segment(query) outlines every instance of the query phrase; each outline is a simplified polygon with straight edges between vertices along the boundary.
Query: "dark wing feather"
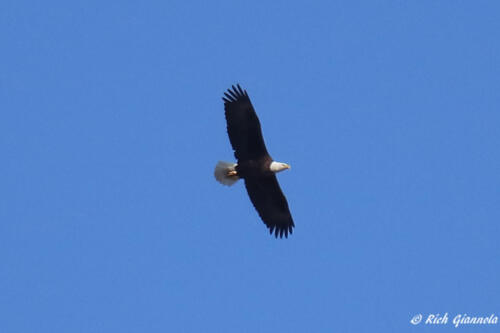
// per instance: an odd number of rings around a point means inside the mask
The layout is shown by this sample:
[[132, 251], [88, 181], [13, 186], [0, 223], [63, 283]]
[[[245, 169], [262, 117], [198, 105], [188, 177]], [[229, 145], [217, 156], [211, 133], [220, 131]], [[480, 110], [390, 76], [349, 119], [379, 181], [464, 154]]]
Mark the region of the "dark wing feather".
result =
[[242, 89], [238, 84], [236, 88], [233, 84], [232, 89], [224, 93], [225, 97], [223, 97], [225, 111], [225, 115], [227, 123], [227, 130], [230, 141], [234, 151], [235, 157], [239, 160], [257, 159], [257, 158], [268, 155], [262, 134], [260, 123], [246, 91]]
[[287, 201], [280, 187], [275, 175], [269, 175], [271, 176], [255, 177], [245, 179], [245, 185], [249, 196], [260, 217], [269, 229], [271, 234], [274, 232], [275, 237], [288, 237], [288, 234], [293, 232], [294, 223], [290, 213]]

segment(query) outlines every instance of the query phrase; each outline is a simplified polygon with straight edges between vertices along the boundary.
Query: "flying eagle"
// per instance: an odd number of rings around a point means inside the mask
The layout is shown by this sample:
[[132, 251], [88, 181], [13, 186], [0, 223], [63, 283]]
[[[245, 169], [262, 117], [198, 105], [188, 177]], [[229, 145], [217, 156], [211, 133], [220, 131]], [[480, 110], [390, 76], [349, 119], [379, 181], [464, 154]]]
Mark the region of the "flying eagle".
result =
[[274, 232], [276, 238], [288, 237], [293, 231], [294, 223], [290, 213], [287, 201], [278, 183], [275, 173], [291, 168], [288, 164], [274, 161], [268, 153], [264, 141], [259, 120], [247, 94], [238, 84], [225, 92], [223, 97], [228, 136], [238, 163], [218, 161], [214, 173], [216, 180], [224, 185], [231, 186], [239, 179], [244, 179], [248, 195], [259, 215], [268, 228], [271, 234]]

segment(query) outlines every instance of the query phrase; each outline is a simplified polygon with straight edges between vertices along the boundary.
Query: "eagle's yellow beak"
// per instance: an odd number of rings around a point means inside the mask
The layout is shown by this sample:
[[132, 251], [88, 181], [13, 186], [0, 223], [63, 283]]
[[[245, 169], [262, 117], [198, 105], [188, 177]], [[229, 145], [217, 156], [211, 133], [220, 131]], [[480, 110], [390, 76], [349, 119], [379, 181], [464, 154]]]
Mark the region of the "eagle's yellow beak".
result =
[[287, 169], [291, 169], [291, 166], [289, 164], [285, 164], [285, 166]]

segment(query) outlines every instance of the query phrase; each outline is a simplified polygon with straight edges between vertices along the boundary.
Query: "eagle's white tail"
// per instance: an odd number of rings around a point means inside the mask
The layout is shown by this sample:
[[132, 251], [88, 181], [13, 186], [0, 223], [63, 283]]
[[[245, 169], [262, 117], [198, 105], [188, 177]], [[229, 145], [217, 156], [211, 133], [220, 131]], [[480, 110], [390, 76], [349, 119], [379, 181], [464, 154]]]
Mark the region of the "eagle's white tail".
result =
[[217, 181], [224, 185], [230, 186], [237, 182], [239, 178], [237, 175], [232, 175], [228, 174], [231, 172], [235, 172], [235, 166], [238, 164], [228, 162], [220, 161], [219, 161], [216, 166], [214, 171], [214, 175]]

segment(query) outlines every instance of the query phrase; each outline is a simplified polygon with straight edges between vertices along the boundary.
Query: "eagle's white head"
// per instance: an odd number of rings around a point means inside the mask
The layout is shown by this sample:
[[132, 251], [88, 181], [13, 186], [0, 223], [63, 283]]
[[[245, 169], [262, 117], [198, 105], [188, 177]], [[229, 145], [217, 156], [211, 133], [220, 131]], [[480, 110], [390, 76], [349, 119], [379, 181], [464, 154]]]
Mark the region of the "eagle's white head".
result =
[[284, 170], [292, 168], [288, 164], [274, 161], [270, 163], [270, 170], [275, 173], [277, 173]]

